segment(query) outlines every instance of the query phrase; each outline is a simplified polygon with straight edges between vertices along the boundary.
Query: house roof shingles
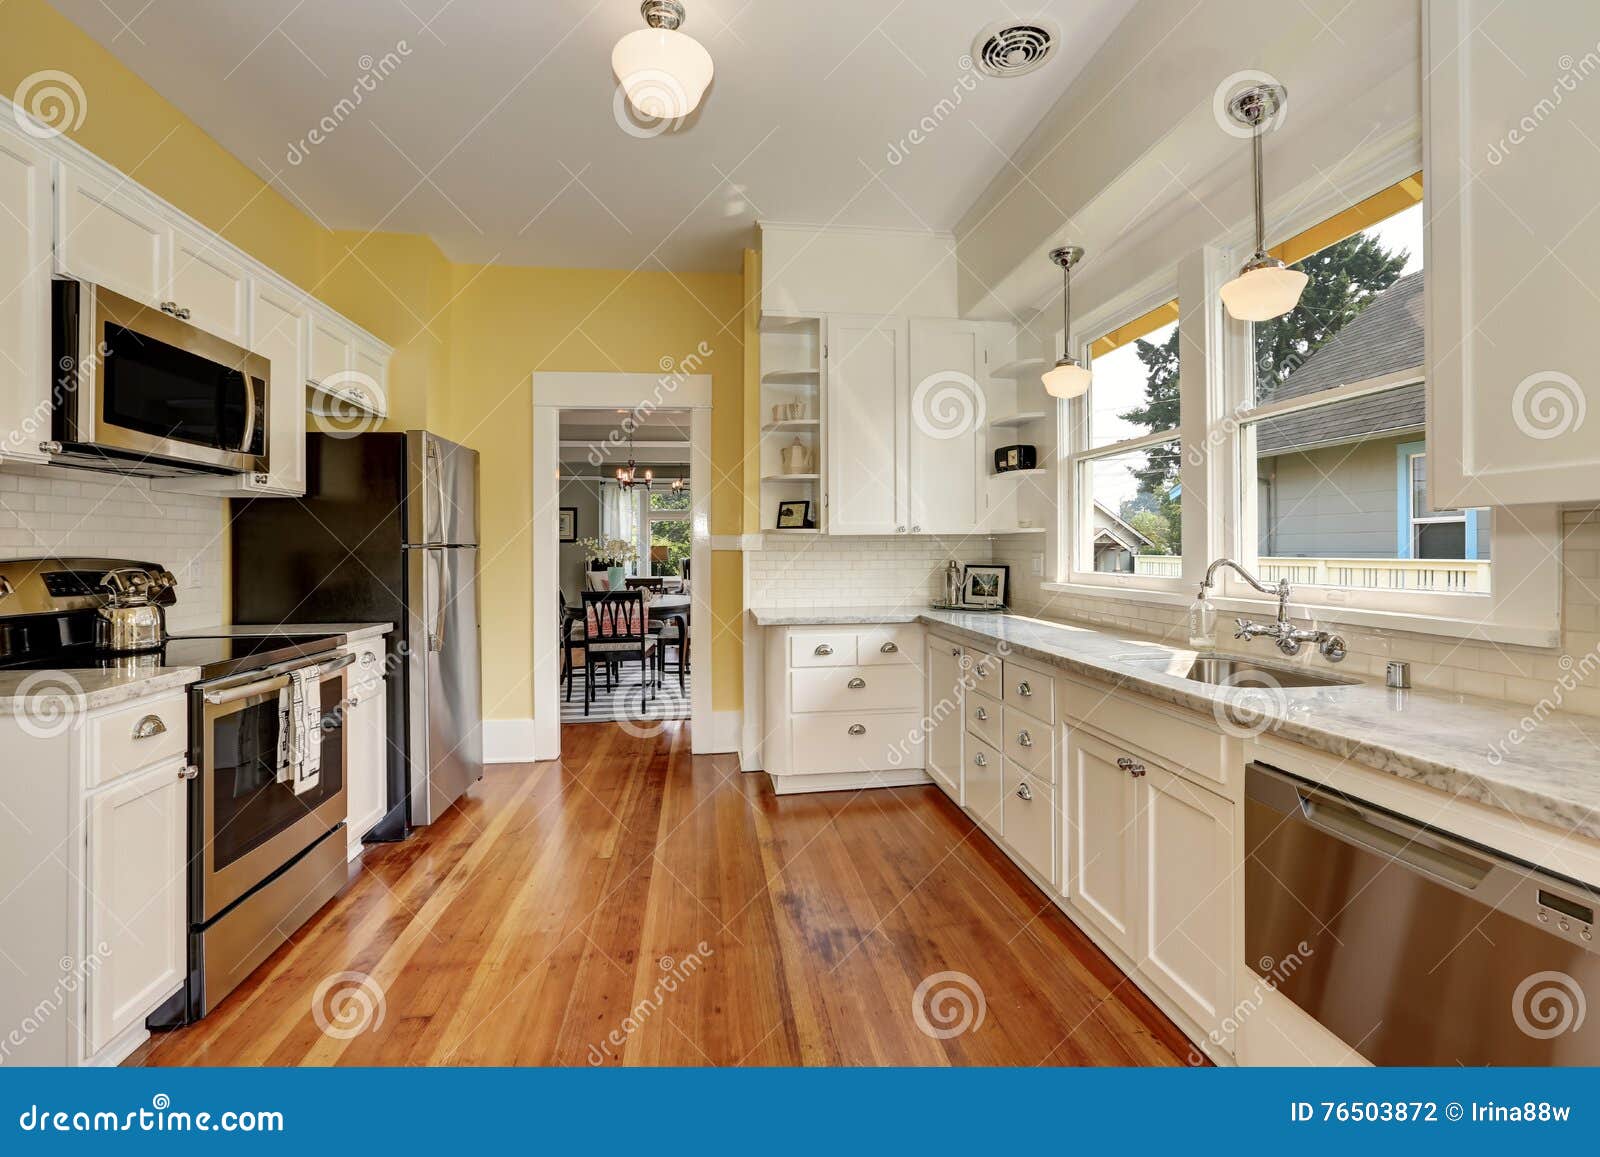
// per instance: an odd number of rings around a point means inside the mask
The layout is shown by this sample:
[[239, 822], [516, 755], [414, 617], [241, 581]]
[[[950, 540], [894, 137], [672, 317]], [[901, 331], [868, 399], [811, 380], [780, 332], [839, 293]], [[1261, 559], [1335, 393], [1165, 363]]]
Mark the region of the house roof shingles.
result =
[[[1415, 368], [1420, 369], [1424, 360], [1423, 271], [1401, 277], [1320, 349], [1271, 394], [1271, 402], [1303, 397], [1343, 385]], [[1374, 435], [1423, 428], [1425, 421], [1424, 385], [1418, 383], [1260, 423], [1257, 429], [1257, 456], [1268, 456], [1321, 445], [1338, 444]]]

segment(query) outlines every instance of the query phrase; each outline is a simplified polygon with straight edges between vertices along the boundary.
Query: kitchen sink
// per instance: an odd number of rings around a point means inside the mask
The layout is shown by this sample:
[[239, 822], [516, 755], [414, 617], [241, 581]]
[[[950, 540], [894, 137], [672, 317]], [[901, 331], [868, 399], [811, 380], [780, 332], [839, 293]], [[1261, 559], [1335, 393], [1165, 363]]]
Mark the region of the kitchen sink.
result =
[[1232, 687], [1325, 688], [1356, 685], [1358, 680], [1299, 667], [1261, 662], [1247, 657], [1214, 653], [1202, 653], [1187, 659], [1182, 654], [1169, 657], [1145, 654], [1122, 656], [1121, 661], [1135, 664], [1163, 667], [1168, 673], [1200, 683]]

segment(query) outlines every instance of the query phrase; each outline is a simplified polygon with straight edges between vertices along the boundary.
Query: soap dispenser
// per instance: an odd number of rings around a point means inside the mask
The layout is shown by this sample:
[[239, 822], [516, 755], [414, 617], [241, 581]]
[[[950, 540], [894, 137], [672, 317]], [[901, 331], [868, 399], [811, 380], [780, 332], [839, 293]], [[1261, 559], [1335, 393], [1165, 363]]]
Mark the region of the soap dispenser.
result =
[[1190, 645], [1197, 648], [1208, 649], [1215, 647], [1217, 613], [1215, 604], [1207, 597], [1207, 587], [1202, 586], [1189, 610], [1188, 625]]

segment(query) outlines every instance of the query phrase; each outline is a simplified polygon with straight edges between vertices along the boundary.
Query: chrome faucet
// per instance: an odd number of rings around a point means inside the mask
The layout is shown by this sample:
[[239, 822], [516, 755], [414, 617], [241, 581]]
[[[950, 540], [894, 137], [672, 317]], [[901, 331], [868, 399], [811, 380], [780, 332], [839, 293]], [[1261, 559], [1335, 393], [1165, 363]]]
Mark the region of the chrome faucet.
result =
[[1237, 562], [1228, 558], [1219, 558], [1209, 565], [1197, 596], [1198, 600], [1205, 600], [1207, 591], [1215, 586], [1215, 572], [1223, 566], [1233, 570], [1255, 590], [1278, 600], [1276, 620], [1270, 624], [1259, 623], [1242, 617], [1236, 619], [1235, 639], [1247, 640], [1256, 637], [1272, 638], [1284, 656], [1296, 656], [1304, 643], [1317, 644], [1321, 654], [1332, 663], [1342, 661], [1348, 652], [1345, 641], [1340, 637], [1321, 630], [1305, 630], [1292, 625], [1288, 611], [1290, 585], [1286, 579], [1281, 579], [1273, 586], [1265, 585]]

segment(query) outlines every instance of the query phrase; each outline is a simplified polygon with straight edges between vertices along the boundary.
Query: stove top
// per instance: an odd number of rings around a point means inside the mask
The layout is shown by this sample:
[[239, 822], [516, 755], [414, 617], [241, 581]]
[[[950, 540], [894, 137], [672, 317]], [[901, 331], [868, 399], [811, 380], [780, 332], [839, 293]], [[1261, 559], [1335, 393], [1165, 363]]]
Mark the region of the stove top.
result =
[[187, 637], [171, 639], [161, 650], [137, 654], [108, 654], [86, 644], [0, 660], [0, 670], [135, 670], [149, 668], [199, 666], [203, 681], [334, 650], [341, 644], [342, 635], [324, 635], [281, 635], [258, 637]]

